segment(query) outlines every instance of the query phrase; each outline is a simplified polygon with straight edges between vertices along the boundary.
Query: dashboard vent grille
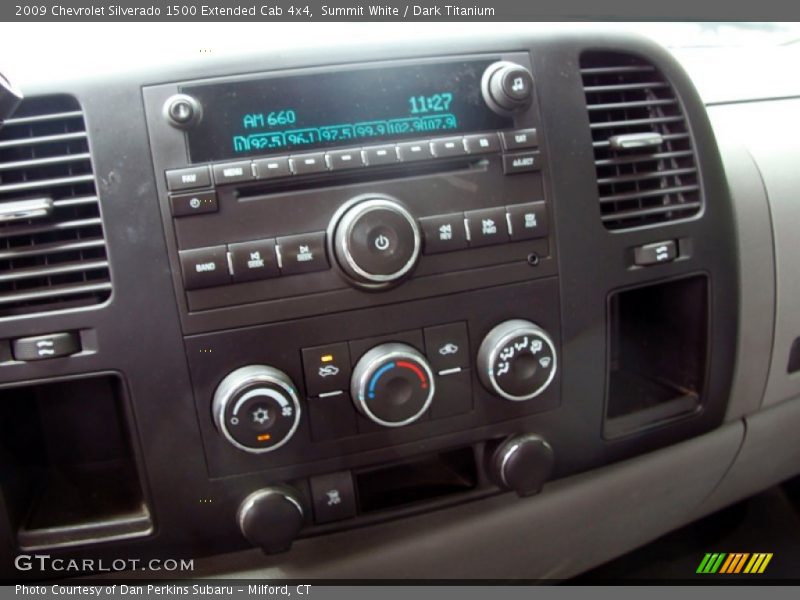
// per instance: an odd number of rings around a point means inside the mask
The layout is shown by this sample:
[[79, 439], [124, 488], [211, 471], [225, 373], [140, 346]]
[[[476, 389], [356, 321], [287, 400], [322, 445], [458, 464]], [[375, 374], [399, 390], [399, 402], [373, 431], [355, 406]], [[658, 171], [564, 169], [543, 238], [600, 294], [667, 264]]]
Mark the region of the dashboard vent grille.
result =
[[700, 211], [702, 202], [695, 157], [692, 141], [680, 103], [668, 81], [653, 65], [636, 56], [621, 53], [595, 51], [583, 53], [580, 63], [592, 137], [602, 221], [608, 229], [630, 228], [691, 217]]
[[83, 115], [77, 100], [68, 96], [26, 98], [11, 117], [0, 128], [0, 317], [97, 304], [108, 298], [111, 292], [110, 276], [96, 187]]

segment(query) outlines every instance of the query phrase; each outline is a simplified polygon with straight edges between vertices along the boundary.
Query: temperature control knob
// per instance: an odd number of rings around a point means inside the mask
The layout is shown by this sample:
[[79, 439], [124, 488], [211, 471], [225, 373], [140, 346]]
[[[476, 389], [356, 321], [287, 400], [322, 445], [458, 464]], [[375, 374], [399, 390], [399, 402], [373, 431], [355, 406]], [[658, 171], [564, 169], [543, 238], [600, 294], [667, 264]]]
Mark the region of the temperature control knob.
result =
[[365, 353], [354, 368], [351, 381], [351, 395], [357, 409], [362, 415], [376, 423], [388, 427], [397, 427], [409, 424], [420, 418], [428, 408], [433, 398], [435, 386], [432, 371], [425, 357], [413, 347], [399, 343], [386, 343], [378, 346]]
[[557, 358], [554, 344], [546, 332], [535, 324], [524, 320], [510, 320], [497, 325], [486, 336], [480, 346], [478, 354], [479, 377], [486, 388], [493, 393], [512, 401], [523, 401], [532, 399], [542, 393], [554, 378], [557, 368]]
[[288, 375], [272, 367], [261, 365], [252, 365], [237, 369], [224, 378], [217, 388], [214, 397], [212, 407], [214, 422], [221, 434], [236, 448], [251, 453], [265, 453], [278, 449], [290, 440], [298, 427], [301, 412], [297, 390]]
[[521, 65], [504, 61], [500, 61], [490, 65], [483, 74], [482, 81], [482, 92], [487, 105], [496, 112], [502, 114], [508, 114], [523, 110], [530, 105], [533, 93], [533, 79], [529, 70]]
[[302, 527], [305, 519], [302, 503], [295, 491], [287, 486], [264, 488], [254, 492], [244, 499], [238, 510], [237, 519], [241, 532], [248, 541], [255, 546], [261, 547], [264, 552], [270, 554], [288, 550]]
[[369, 287], [384, 287], [400, 279], [413, 269], [419, 257], [421, 245], [420, 227], [408, 210], [395, 200], [380, 195], [355, 199], [343, 212], [333, 228], [333, 251], [341, 268], [353, 282]]

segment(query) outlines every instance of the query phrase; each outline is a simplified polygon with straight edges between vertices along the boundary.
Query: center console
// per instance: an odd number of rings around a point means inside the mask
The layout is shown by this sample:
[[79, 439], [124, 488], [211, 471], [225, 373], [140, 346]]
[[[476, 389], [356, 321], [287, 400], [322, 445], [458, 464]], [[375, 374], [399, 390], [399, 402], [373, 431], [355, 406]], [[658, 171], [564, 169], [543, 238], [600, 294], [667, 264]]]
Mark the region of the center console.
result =
[[[575, 35], [424, 48], [241, 63], [166, 72], [135, 85], [143, 139], [138, 172], [126, 157], [124, 135], [109, 143], [102, 132], [127, 125], [90, 100], [85, 109], [102, 202], [114, 292], [107, 304], [78, 312], [64, 311], [0, 342], [1, 363], [21, 373], [31, 365], [20, 349], [60, 341], [40, 336], [63, 331], [76, 347], [41, 357], [39, 369], [54, 369], [44, 381], [9, 375], [18, 407], [39, 396], [42, 412], [60, 415], [42, 431], [59, 430], [57, 448], [73, 448], [80, 412], [54, 408], [66, 385], [76, 399], [93, 386], [105, 389], [107, 412], [97, 429], [116, 432], [75, 457], [73, 466], [86, 469], [90, 456], [109, 463], [132, 492], [73, 523], [28, 492], [14, 496], [4, 487], [19, 548], [81, 549], [172, 548], [188, 554], [257, 546], [271, 553], [287, 550], [295, 540], [515, 491], [520, 497], [539, 493], [549, 482], [677, 442], [718, 427], [725, 415], [737, 328], [737, 279], [733, 215], [719, 157], [704, 108], [683, 71], [662, 50], [636, 39]], [[8, 451], [21, 474], [34, 437], [22, 435]], [[102, 475], [81, 492], [94, 498], [108, 486]], [[58, 479], [60, 461], [43, 455], [41, 468]], [[24, 430], [40, 427], [36, 411], [25, 414]], [[143, 239], [139, 219], [150, 211], [154, 220]], [[32, 520], [25, 515], [30, 503], [46, 513]], [[73, 380], [83, 373], [101, 377], [93, 384]]]

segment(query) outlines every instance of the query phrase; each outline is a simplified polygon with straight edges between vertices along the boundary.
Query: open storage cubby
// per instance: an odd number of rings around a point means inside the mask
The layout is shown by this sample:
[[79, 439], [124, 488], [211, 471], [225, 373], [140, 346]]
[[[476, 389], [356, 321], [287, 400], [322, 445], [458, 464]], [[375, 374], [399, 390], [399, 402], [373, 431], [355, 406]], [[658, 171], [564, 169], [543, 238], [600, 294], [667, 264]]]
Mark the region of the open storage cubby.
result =
[[125, 404], [124, 386], [117, 375], [103, 375], [0, 388], [0, 452], [2, 468], [0, 483], [11, 525], [17, 532], [17, 542], [20, 548], [27, 550], [68, 546], [146, 535], [152, 531], [152, 521], [146, 503], [134, 456]]
[[709, 336], [709, 318], [708, 279], [704, 274], [615, 292], [609, 299], [609, 348], [608, 381], [604, 434], [607, 439], [625, 435], [697, 412], [701, 407], [707, 367]]

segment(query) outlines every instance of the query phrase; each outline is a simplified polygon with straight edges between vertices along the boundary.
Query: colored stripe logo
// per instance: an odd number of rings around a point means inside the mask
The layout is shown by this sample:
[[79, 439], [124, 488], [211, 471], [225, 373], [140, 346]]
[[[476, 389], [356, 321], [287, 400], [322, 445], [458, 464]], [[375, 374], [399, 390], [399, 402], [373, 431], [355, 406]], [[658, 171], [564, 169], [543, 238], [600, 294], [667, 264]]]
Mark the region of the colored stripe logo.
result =
[[760, 574], [764, 573], [773, 556], [773, 553], [706, 553], [703, 559], [696, 570], [696, 574]]

